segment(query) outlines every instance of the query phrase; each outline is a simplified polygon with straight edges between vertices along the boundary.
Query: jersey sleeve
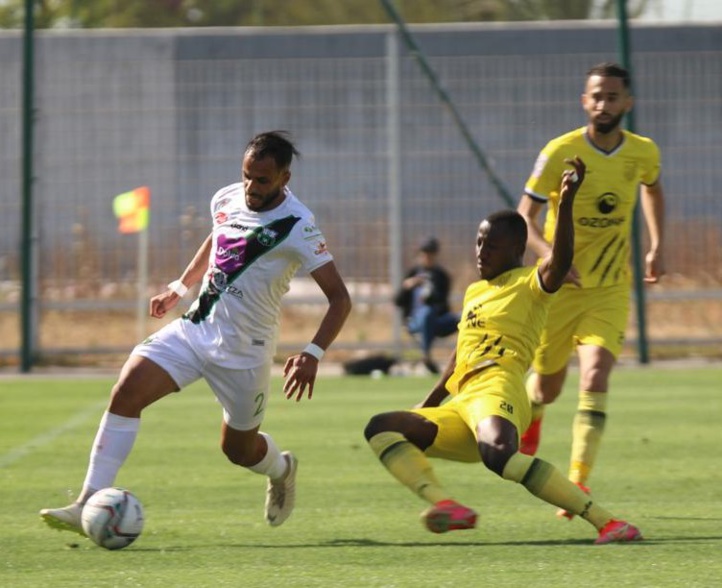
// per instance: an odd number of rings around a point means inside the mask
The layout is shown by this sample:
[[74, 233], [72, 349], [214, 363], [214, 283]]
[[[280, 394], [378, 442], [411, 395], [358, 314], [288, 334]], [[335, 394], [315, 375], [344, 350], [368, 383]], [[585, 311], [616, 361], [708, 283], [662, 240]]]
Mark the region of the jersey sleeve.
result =
[[315, 224], [314, 217], [306, 217], [301, 220], [298, 229], [299, 233], [297, 237], [297, 248], [301, 261], [302, 267], [309, 273], [334, 259], [328, 249], [325, 237], [321, 231]]
[[661, 171], [661, 157], [659, 147], [650, 139], [648, 152], [644, 162], [644, 168], [641, 180], [642, 183], [648, 186], [654, 185], [659, 179]]
[[557, 148], [555, 142], [551, 142], [542, 149], [537, 158], [531, 174], [525, 186], [525, 193], [535, 200], [546, 203], [559, 188], [559, 179], [564, 168], [563, 163], [563, 158], [559, 157]]

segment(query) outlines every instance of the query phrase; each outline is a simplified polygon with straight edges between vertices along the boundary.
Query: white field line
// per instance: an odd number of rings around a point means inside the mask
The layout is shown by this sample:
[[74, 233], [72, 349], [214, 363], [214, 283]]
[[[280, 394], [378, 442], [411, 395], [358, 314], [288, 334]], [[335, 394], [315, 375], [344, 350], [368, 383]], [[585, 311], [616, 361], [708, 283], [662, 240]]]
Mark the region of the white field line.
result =
[[107, 398], [101, 402], [94, 403], [83, 410], [74, 415], [65, 423], [38, 436], [24, 444], [15, 448], [0, 456], [0, 469], [7, 467], [20, 460], [42, 447], [50, 443], [66, 432], [71, 430], [82, 424], [92, 416], [96, 416], [100, 421], [100, 416], [99, 411], [107, 405]]

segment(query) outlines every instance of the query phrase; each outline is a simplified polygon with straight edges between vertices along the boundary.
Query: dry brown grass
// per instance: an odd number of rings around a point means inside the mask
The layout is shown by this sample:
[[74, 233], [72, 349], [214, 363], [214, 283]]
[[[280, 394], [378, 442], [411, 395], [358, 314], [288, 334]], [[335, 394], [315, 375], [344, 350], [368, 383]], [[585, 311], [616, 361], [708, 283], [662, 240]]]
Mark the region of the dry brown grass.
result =
[[[136, 316], [134, 312], [106, 311], [70, 311], [50, 310], [43, 313], [40, 320], [40, 349], [50, 351], [40, 362], [65, 365], [90, 365], [119, 366], [137, 340]], [[647, 301], [647, 324], [651, 355], [682, 355], [699, 354], [718, 357], [722, 354], [722, 299], [694, 299], [693, 300]], [[343, 361], [364, 353], [393, 352], [392, 329], [395, 309], [389, 304], [365, 305], [357, 304], [329, 356], [330, 361]], [[304, 306], [300, 307], [288, 306], [283, 312], [280, 344], [283, 357], [293, 346], [300, 347], [311, 338], [320, 319], [322, 307]], [[20, 344], [20, 322], [17, 313], [0, 313], [0, 339], [4, 349], [18, 349]], [[175, 317], [161, 321], [149, 318], [146, 323], [147, 335]], [[636, 320], [633, 312], [629, 322], [628, 337], [630, 341], [636, 340]], [[405, 352], [413, 357], [415, 351], [410, 341], [404, 336]], [[14, 365], [18, 358], [6, 356], [0, 363]], [[443, 358], [449, 345], [440, 345], [436, 353]], [[670, 341], [683, 342], [675, 345], [654, 345], [655, 341]], [[632, 357], [637, 351], [630, 343], [624, 353]], [[702, 340], [710, 343], [689, 345], [683, 341]], [[62, 349], [75, 351], [62, 353]]]

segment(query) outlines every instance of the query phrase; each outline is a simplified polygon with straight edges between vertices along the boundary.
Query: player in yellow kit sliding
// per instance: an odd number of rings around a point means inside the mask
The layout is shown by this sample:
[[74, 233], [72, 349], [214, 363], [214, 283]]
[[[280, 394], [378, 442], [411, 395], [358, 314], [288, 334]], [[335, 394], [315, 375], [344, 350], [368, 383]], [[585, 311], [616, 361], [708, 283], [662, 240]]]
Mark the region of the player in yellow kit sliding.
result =
[[[550, 255], [537, 267], [524, 267], [522, 263], [527, 237], [526, 222], [516, 211], [503, 211], [491, 215], [480, 223], [476, 245], [476, 254], [480, 280], [470, 285], [466, 291], [456, 350], [437, 384], [417, 409], [379, 414], [373, 417], [365, 428], [365, 436], [376, 455], [395, 478], [432, 505], [421, 516], [428, 529], [435, 533], [474, 528], [477, 515], [473, 510], [454, 501], [451, 495], [436, 479], [428, 457], [467, 462], [480, 462], [501, 477], [521, 484], [540, 499], [580, 515], [598, 530], [597, 543], [623, 542], [641, 539], [641, 532], [631, 524], [615, 519], [611, 513], [599, 506], [548, 462], [518, 452], [519, 436], [529, 425], [531, 414], [524, 387], [524, 379], [545, 322], [552, 293], [559, 289], [571, 266], [574, 242], [572, 210], [575, 193], [584, 179], [585, 166], [580, 159], [566, 161], [575, 168], [563, 173], [559, 212]], [[452, 397], [448, 402], [440, 404], [450, 393]]]
[[[562, 391], [570, 355], [575, 347], [579, 360], [580, 375], [578, 408], [574, 421], [569, 478], [588, 494], [587, 480], [594, 464], [605, 425], [609, 378], [616, 358], [621, 350], [629, 312], [630, 280], [628, 263], [633, 215], [639, 186], [650, 238], [650, 250], [646, 257], [645, 282], [656, 282], [664, 272], [662, 254], [664, 203], [660, 176], [660, 153], [653, 141], [622, 129], [620, 122], [633, 105], [628, 71], [616, 64], [603, 62], [588, 71], [582, 105], [588, 116], [588, 124], [554, 139], [541, 151], [517, 210], [528, 220], [528, 246], [542, 259], [548, 254], [560, 203], [558, 179], [568, 157], [578, 154], [587, 166], [586, 179], [575, 200], [574, 217], [575, 243], [573, 266], [564, 285], [551, 304], [547, 324], [533, 363], [534, 372], [527, 381], [527, 391], [533, 407], [532, 424], [522, 439], [521, 451], [534, 456], [539, 444], [544, 405], [552, 403]], [[537, 217], [546, 203], [548, 209], [543, 232], [537, 224]], [[572, 512], [560, 510], [557, 515], [572, 518]]]

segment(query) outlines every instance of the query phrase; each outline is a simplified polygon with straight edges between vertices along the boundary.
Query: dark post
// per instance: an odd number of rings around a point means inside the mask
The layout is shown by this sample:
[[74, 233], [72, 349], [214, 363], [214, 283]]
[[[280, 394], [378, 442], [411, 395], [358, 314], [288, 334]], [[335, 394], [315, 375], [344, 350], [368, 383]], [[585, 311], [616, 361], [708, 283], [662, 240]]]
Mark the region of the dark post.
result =
[[22, 213], [21, 236], [22, 274], [21, 319], [21, 349], [20, 368], [23, 373], [29, 372], [32, 367], [35, 353], [34, 326], [35, 311], [34, 300], [35, 283], [33, 279], [34, 267], [34, 223], [32, 182], [33, 184], [33, 128], [34, 106], [33, 88], [34, 70], [34, 0], [25, 0], [25, 19], [22, 86], [23, 90], [22, 170]]
[[[634, 285], [638, 336], [637, 347], [639, 363], [645, 364], [649, 362], [648, 345], [646, 325], [645, 290], [643, 279], [644, 271], [642, 264], [642, 257], [640, 227], [639, 216], [640, 205], [638, 201], [634, 209], [632, 227], [632, 249], [634, 272]], [[630, 54], [629, 31], [626, 4], [626, 0], [617, 0], [619, 49], [621, 63], [630, 73], [632, 84], [634, 79], [632, 72]], [[634, 112], [633, 110], [626, 115], [626, 126], [633, 133], [635, 129], [634, 120]]]

